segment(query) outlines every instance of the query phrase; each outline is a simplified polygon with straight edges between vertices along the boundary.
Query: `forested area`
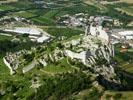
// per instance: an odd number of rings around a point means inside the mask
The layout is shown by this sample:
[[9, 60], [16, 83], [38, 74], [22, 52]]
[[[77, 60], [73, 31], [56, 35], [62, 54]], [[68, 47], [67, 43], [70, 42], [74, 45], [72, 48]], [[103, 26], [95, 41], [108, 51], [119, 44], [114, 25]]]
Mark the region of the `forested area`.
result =
[[54, 78], [50, 78], [46, 77], [42, 80], [44, 80], [44, 84], [39, 88], [37, 89], [37, 93], [33, 93], [28, 99], [29, 100], [47, 100], [48, 98], [52, 98], [52, 100], [62, 100], [63, 98], [67, 98], [68, 95], [70, 98], [70, 94], [71, 95], [75, 92], [82, 91], [80, 90], [86, 89], [91, 87], [91, 83], [94, 82], [89, 78], [91, 77], [84, 74], [81, 72], [76, 72], [74, 73], [69, 73], [58, 76]]

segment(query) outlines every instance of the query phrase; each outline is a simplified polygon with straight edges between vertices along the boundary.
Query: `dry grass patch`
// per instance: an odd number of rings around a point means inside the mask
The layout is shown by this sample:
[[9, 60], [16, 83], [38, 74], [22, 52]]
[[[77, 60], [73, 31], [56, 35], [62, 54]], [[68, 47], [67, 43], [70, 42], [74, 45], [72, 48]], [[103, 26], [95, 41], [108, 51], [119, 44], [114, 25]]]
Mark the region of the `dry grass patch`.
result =
[[6, 3], [17, 2], [19, 0], [0, 0], [0, 3]]
[[94, 0], [83, 0], [84, 3], [92, 5], [94, 4]]
[[133, 3], [133, 0], [120, 0], [121, 2], [132, 3]]

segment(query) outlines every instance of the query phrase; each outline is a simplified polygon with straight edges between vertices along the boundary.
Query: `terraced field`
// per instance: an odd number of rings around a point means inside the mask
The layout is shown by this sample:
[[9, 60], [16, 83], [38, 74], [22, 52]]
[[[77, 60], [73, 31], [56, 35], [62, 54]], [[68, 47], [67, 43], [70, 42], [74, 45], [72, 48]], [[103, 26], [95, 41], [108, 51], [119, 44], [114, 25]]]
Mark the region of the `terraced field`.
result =
[[130, 6], [126, 7], [116, 8], [116, 10], [120, 11], [127, 14], [128, 15], [129, 15], [133, 16], [133, 6]]

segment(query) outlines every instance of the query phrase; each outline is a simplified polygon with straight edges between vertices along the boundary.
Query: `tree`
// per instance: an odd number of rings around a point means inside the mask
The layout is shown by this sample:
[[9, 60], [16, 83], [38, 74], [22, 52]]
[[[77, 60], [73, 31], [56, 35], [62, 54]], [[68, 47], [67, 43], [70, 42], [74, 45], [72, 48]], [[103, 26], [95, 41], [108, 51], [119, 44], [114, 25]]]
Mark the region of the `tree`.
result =
[[56, 43], [58, 44], [56, 46], [60, 48], [58, 49], [63, 49], [64, 47], [65, 46], [60, 43]]

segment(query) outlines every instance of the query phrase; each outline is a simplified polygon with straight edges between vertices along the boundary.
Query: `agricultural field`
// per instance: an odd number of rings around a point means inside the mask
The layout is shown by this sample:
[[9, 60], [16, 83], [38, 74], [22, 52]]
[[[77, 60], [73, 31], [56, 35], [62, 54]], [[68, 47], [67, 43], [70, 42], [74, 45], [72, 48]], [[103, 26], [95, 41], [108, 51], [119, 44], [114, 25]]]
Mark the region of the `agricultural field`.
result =
[[0, 35], [0, 41], [11, 40], [12, 38], [13, 37], [9, 36]]
[[67, 59], [66, 58], [61, 60], [56, 64], [58, 65], [53, 64], [49, 64], [49, 65], [42, 69], [43, 70], [49, 73], [54, 73], [52, 74], [61, 73], [59, 74], [63, 73], [70, 72], [74, 71], [74, 67], [73, 69], [67, 62]]
[[[5, 65], [3, 61], [3, 57], [5, 56], [5, 52], [2, 50], [4, 49], [1, 43], [3, 42], [1, 41], [5, 41], [6, 44], [8, 40], [9, 41], [13, 39], [13, 37], [5, 36], [0, 35], [0, 46], [3, 48], [0, 48], [0, 50], [2, 49], [1, 53], [0, 54], [0, 86], [2, 86], [4, 90], [4, 88], [10, 88], [6, 90], [9, 92], [9, 93], [5, 95], [0, 97], [0, 99], [4, 99], [3, 100], [11, 98], [14, 99], [14, 98], [14, 96], [11, 95], [11, 90], [16, 93], [17, 97], [15, 97], [15, 98], [20, 98], [18, 99], [22, 98], [25, 99], [31, 95], [35, 90], [31, 88], [29, 90], [29, 88], [31, 85], [31, 80], [34, 76], [35, 75], [39, 75], [39, 77], [43, 80], [39, 80], [44, 82], [43, 77], [50, 76], [52, 75], [53, 76], [56, 74], [60, 74], [69, 72], [71, 72], [69, 73], [74, 72], [75, 68], [71, 67], [72, 66], [68, 64], [66, 60], [67, 59], [63, 59], [61, 60], [56, 64], [49, 64], [49, 65], [45, 67], [40, 69], [40, 66], [38, 66], [29, 72], [30, 73], [22, 74], [22, 73], [18, 71], [18, 74], [17, 74], [13, 76], [10, 75], [10, 73], [9, 68]], [[29, 47], [34, 45], [28, 44], [28, 42], [25, 44], [22, 44], [22, 46], [19, 46], [23, 48], [18, 48], [18, 46], [16, 46], [13, 48], [12, 49], [12, 45], [8, 45], [11, 46], [10, 50], [17, 51], [25, 48], [26, 49], [31, 48]], [[56, 42], [53, 42], [51, 45], [52, 46], [56, 47]], [[25, 37], [21, 36], [17, 36], [18, 38], [22, 39]], [[6, 49], [5, 51], [9, 49], [9, 47], [8, 49], [6, 45]], [[62, 28], [62, 32], [64, 32], [63, 30]], [[22, 90], [20, 89], [18, 88], [22, 88]], [[50, 45], [49, 46], [48, 48], [50, 48]], [[22, 84], [17, 84], [20, 83]], [[71, 32], [71, 29], [70, 30]], [[10, 84], [11, 83], [13, 84]]]
[[7, 5], [0, 5], [0, 11], [13, 10], [15, 9], [15, 7]]
[[131, 3], [133, 3], [133, 0], [120, 0], [120, 2]]
[[116, 47], [115, 53], [116, 55], [115, 59], [118, 61], [118, 65], [121, 66], [119, 67], [123, 69], [121, 70], [127, 71], [125, 72], [132, 73], [133, 75], [133, 62], [132, 61], [133, 57], [132, 59], [133, 51], [129, 49], [130, 50], [124, 53], [122, 53], [120, 52], [121, 46], [121, 44], [117, 44]]
[[[6, 67], [3, 61], [3, 55], [5, 54], [0, 53], [0, 76], [3, 76], [1, 77], [0, 78], [0, 80], [2, 80], [5, 79], [3, 80], [7, 79], [8, 75], [10, 77], [9, 71], [8, 67]], [[3, 41], [11, 40], [12, 38], [13, 37], [4, 36], [0, 35], [0, 42]], [[1, 52], [1, 47], [0, 50]]]
[[103, 99], [107, 100], [113, 98], [115, 100], [131, 100], [133, 97], [133, 92], [129, 91], [127, 92], [121, 91], [123, 92], [116, 92], [110, 91], [106, 91], [102, 97]]
[[72, 96], [74, 98], [72, 99], [84, 100], [90, 98], [92, 99], [90, 100], [97, 100], [101, 97], [102, 93], [103, 92], [97, 89], [97, 88], [101, 88], [99, 85], [96, 89], [95, 87], [89, 88], [91, 89], [86, 89], [79, 92], [80, 93]]
[[[32, 83], [31, 84], [31, 80], [35, 75], [39, 75], [39, 77], [43, 80], [39, 80], [44, 82], [43, 78], [44, 79], [47, 76], [49, 76], [57, 74], [65, 73], [69, 72], [73, 72], [74, 70], [75, 69], [71, 67], [71, 66], [66, 63], [66, 59], [62, 59], [57, 65], [52, 65], [52, 64], [45, 67], [40, 70], [39, 66], [38, 66], [29, 72], [30, 73], [23, 74], [20, 72], [17, 74], [13, 76], [10, 75], [10, 72], [8, 67], [4, 64], [3, 59], [4, 55], [5, 55], [3, 50], [2, 53], [3, 51], [3, 55], [1, 52], [0, 55], [0, 85], [2, 88], [0, 89], [4, 89], [6, 88], [8, 93], [6, 95], [2, 96], [0, 96], [0, 99], [4, 100], [6, 99], [10, 99], [14, 100], [14, 98], [22, 99], [26, 99], [31, 95], [32, 95], [35, 90], [31, 88], [28, 87], [30, 87]], [[13, 37], [3, 36], [0, 35], [0, 44], [2, 40], [3, 41], [10, 41], [12, 38]], [[12, 95], [12, 92], [16, 93], [17, 97], [16, 97]], [[53, 77], [48, 77], [51, 78]], [[23, 45], [22, 47], [24, 47]], [[15, 47], [14, 49], [16, 49]], [[0, 45], [1, 46], [1, 43]], [[0, 49], [1, 51], [1, 48]], [[13, 84], [10, 84], [11, 83]]]
[[[118, 19], [124, 23], [130, 22], [133, 18], [133, 9], [132, 0], [121, 0], [116, 4], [109, 4], [103, 5], [95, 1], [97, 0], [45, 0], [45, 6], [35, 5], [32, 0], [19, 0], [19, 2], [15, 2], [8, 5], [0, 5], [0, 12], [10, 17], [19, 17], [27, 19], [32, 22], [25, 25], [29, 26], [31, 24], [36, 26], [42, 29], [52, 36], [53, 40], [47, 43], [40, 44], [36, 43], [30, 41], [28, 37], [20, 36], [15, 36], [11, 37], [5, 36], [0, 35], [0, 92], [5, 89], [7, 94], [3, 95], [0, 95], [0, 100], [30, 100], [37, 97], [40, 100], [41, 97], [46, 99], [53, 100], [63, 100], [63, 98], [69, 99], [69, 96], [73, 98], [73, 100], [81, 99], [82, 100], [88, 100], [89, 97], [93, 100], [97, 100], [102, 97], [108, 100], [114, 98], [114, 100], [131, 100], [132, 98], [133, 92], [106, 91], [105, 89], [100, 87], [101, 85], [94, 88], [92, 83], [94, 80], [90, 79], [95, 77], [90, 73], [82, 72], [83, 64], [77, 62], [74, 66], [68, 63], [68, 59], [65, 57], [57, 62], [53, 62], [49, 64], [50, 61], [48, 61], [48, 65], [42, 68], [38, 63], [34, 68], [27, 73], [23, 74], [21, 68], [17, 70], [19, 72], [11, 77], [8, 67], [3, 63], [3, 58], [7, 52], [15, 52], [24, 49], [31, 50], [31, 47], [37, 47], [41, 46], [45, 48], [40, 52], [35, 53], [37, 59], [44, 54], [52, 54], [56, 47], [57, 49], [59, 44], [67, 42], [77, 39], [86, 33], [84, 33], [84, 28], [78, 27], [78, 28], [62, 26], [56, 21], [62, 16], [65, 15], [74, 15], [78, 13], [83, 13], [92, 16], [102, 15], [109, 16], [114, 19]], [[116, 57], [113, 59], [117, 61], [119, 68], [123, 70], [128, 73], [133, 74], [133, 64], [132, 60], [133, 50], [131, 49], [124, 53], [120, 53], [121, 45], [117, 44], [115, 49]], [[35, 77], [38, 77], [42, 87], [35, 89], [31, 88], [32, 82], [36, 81]], [[10, 41], [15, 37], [20, 38], [20, 41], [26, 40], [26, 42], [16, 42], [14, 43]], [[65, 37], [65, 39], [61, 41], [60, 36]], [[50, 1], [54, 3], [46, 3]], [[99, 87], [101, 91], [97, 89]], [[91, 69], [88, 68], [87, 71]], [[80, 71], [76, 69], [81, 69]], [[129, 80], [125, 82], [129, 82]], [[39, 91], [38, 93], [35, 91]]]
[[19, 12], [15, 13], [15, 17], [16, 16], [24, 18], [28, 18], [36, 16], [35, 14], [29, 12], [21, 11], [23, 12]]
[[133, 16], [133, 6], [128, 6], [130, 7], [125, 7], [117, 8], [115, 9], [122, 12], [123, 13], [127, 13], [125, 14]]
[[[120, 3], [116, 5], [115, 4], [111, 5], [103, 5], [93, 0], [89, 1], [85, 0], [81, 1], [82, 0], [62, 1], [55, 1], [55, 4], [51, 4], [47, 6], [49, 7], [44, 8], [46, 7], [38, 6], [41, 8], [39, 8], [32, 2], [25, 0], [26, 1], [21, 1], [14, 3], [7, 7], [7, 5], [2, 5], [1, 4], [0, 9], [7, 10], [13, 10], [12, 15], [13, 16], [15, 16], [25, 18], [30, 20], [36, 25], [48, 25], [46, 26], [58, 25], [57, 23], [57, 19], [61, 16], [68, 14], [73, 15], [79, 13], [85, 13], [89, 15], [104, 15], [111, 16], [113, 18], [117, 18], [121, 20], [121, 21], [125, 23], [130, 21], [132, 18], [132, 5], [128, 6], [130, 4], [122, 4]], [[108, 13], [108, 12], [112, 12], [113, 13]], [[123, 14], [126, 13], [127, 15]], [[126, 19], [127, 21], [124, 20]]]
[[56, 25], [56, 22], [57, 18], [63, 15], [68, 14], [73, 14], [71, 15], [78, 13], [86, 13], [93, 14], [95, 15], [99, 10], [99, 8], [94, 7], [96, 6], [91, 5], [87, 5], [80, 1], [81, 0], [73, 1], [66, 1], [58, 2], [60, 1], [55, 2], [55, 5], [50, 5], [46, 8], [40, 7], [42, 8], [36, 8], [33, 3], [25, 0], [25, 1], [22, 2], [22, 1], [16, 3], [12, 3], [10, 6], [4, 5], [0, 6], [1, 9], [6, 10], [13, 10], [12, 15], [18, 17], [26, 18], [32, 20], [34, 24], [41, 25], [39, 24], [44, 25]]
[[70, 28], [60, 27], [49, 27], [47, 28], [43, 28], [45, 31], [53, 36], [57, 37], [62, 36], [67, 36], [65, 37], [69, 38], [73, 36], [79, 35], [80, 34], [84, 34], [84, 31], [82, 30]]

